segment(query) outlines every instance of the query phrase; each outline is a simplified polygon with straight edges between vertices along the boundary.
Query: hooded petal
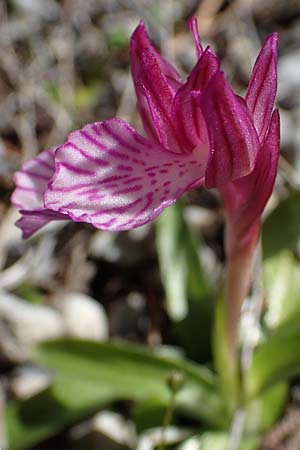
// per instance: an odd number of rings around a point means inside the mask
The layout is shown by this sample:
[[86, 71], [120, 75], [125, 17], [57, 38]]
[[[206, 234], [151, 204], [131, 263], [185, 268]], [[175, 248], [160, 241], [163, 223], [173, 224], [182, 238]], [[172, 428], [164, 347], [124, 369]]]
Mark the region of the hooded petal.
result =
[[261, 142], [262, 141], [269, 126], [271, 116], [274, 104], [277, 88], [277, 59], [278, 37], [277, 33], [273, 33], [267, 37], [255, 63], [245, 98], [247, 105], [253, 116], [254, 123]]
[[130, 46], [131, 69], [137, 97], [139, 110], [143, 123], [146, 132], [150, 138], [161, 144], [171, 151], [180, 152], [176, 134], [170, 119], [173, 100], [175, 93], [182, 83], [180, 76], [172, 66], [164, 59], [161, 56], [151, 43], [147, 34], [143, 22], [136, 29], [132, 36]]
[[198, 29], [197, 18], [194, 16], [192, 16], [188, 21], [188, 26], [192, 34], [195, 46], [197, 58], [200, 58], [203, 52], [203, 48], [200, 39]]
[[134, 83], [139, 82], [139, 75], [142, 63], [141, 56], [144, 50], [148, 50], [152, 55], [155, 59], [158, 66], [161, 72], [167, 80], [170, 87], [175, 93], [182, 83], [181, 77], [172, 65], [167, 61], [163, 58], [151, 42], [147, 33], [143, 22], [141, 22], [135, 30], [131, 38], [130, 47], [131, 68], [134, 81]]
[[141, 75], [140, 87], [144, 95], [147, 100], [149, 109], [152, 119], [156, 134], [156, 138], [155, 141], [159, 143], [168, 150], [177, 153], [182, 153], [178, 133], [172, 121], [172, 108], [174, 96], [165, 79], [161, 75], [159, 68], [151, 53], [147, 50], [145, 50], [142, 57], [143, 61], [143, 66], [140, 73]]
[[200, 57], [184, 85], [179, 88], [175, 97], [172, 110], [173, 120], [176, 129], [177, 129], [182, 148], [190, 151], [197, 146], [200, 142], [207, 143], [207, 131], [205, 122], [201, 110], [198, 105], [197, 99], [195, 95], [196, 91], [201, 93], [215, 73], [219, 70], [220, 64], [219, 60], [208, 47]]
[[41, 153], [35, 158], [24, 163], [23, 168], [15, 174], [15, 180], [16, 188], [11, 198], [12, 203], [17, 207], [21, 209], [20, 212], [22, 216], [15, 224], [22, 229], [23, 237], [27, 238], [51, 220], [65, 220], [67, 217], [59, 213], [44, 209], [44, 195], [49, 182], [55, 171], [54, 157], [56, 148], [52, 148]]
[[116, 119], [112, 119], [105, 122], [88, 125], [81, 130], [71, 133], [67, 141], [56, 153], [56, 172], [46, 194], [45, 207], [69, 215], [73, 220], [88, 222], [101, 229], [114, 230], [126, 230], [139, 226], [152, 220], [165, 208], [170, 205], [188, 189], [193, 184], [201, 182], [205, 168], [205, 162], [200, 152], [184, 155], [176, 155], [142, 137], [124, 121]]
[[227, 246], [229, 251], [232, 247], [248, 240], [251, 234], [251, 230], [255, 230], [267, 202], [273, 190], [275, 180], [277, 172], [278, 161], [280, 146], [280, 123], [278, 110], [275, 110], [272, 115], [269, 129], [258, 155], [255, 167], [251, 174], [234, 182], [226, 184], [221, 190], [228, 219], [230, 232], [228, 238]]
[[250, 112], [243, 101], [235, 95], [226, 81], [222, 72], [218, 71], [210, 80], [199, 101], [208, 131], [210, 146], [210, 152], [205, 175], [205, 183], [207, 187], [218, 187], [228, 182], [242, 177], [247, 175], [253, 170], [259, 146], [259, 141]]

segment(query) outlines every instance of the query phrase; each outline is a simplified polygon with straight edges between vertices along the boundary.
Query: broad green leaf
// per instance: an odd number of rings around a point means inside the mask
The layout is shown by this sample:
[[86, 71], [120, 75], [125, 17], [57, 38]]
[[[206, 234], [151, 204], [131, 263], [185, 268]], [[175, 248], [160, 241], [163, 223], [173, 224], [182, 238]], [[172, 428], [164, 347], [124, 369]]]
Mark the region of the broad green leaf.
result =
[[213, 290], [202, 267], [198, 252], [201, 244], [185, 221], [183, 214], [183, 200], [166, 209], [157, 222], [157, 246], [162, 280], [166, 295], [166, 305], [169, 316], [174, 323], [175, 329], [188, 355], [194, 359], [202, 361], [210, 359], [210, 340], [212, 324], [213, 296]]
[[299, 240], [300, 234], [300, 191], [293, 191], [286, 199], [282, 201], [274, 211], [268, 216], [263, 225], [262, 231], [262, 236], [263, 254], [265, 258], [271, 257], [283, 249], [293, 249]]
[[290, 250], [285, 250], [268, 259], [264, 263], [264, 274], [265, 294], [267, 301], [267, 311], [264, 318], [264, 322], [269, 329], [274, 329], [285, 325], [291, 320], [298, 318], [300, 326], [300, 265]]
[[[210, 422], [216, 423], [220, 418], [220, 400], [216, 391], [215, 380], [211, 373], [206, 369], [183, 360], [168, 358], [149, 351], [145, 348], [126, 343], [102, 343], [69, 339], [63, 339], [55, 341], [50, 341], [41, 345], [35, 353], [36, 362], [50, 369], [54, 370], [56, 375], [70, 381], [70, 390], [72, 390], [72, 380], [85, 385], [84, 392], [85, 396], [91, 395], [91, 399], [95, 397], [99, 389], [101, 394], [104, 388], [115, 393], [115, 398], [123, 399], [142, 400], [154, 398], [168, 405], [170, 394], [166, 380], [172, 370], [177, 370], [183, 373], [185, 380], [184, 388], [177, 394], [177, 406], [179, 410]], [[56, 394], [64, 398], [66, 390]], [[76, 404], [79, 400], [77, 395], [73, 400]], [[79, 388], [75, 384], [75, 389]]]
[[285, 382], [292, 377], [300, 374], [300, 332], [299, 321], [289, 322], [288, 326], [279, 330], [266, 338], [264, 342], [260, 343], [254, 350], [252, 364], [247, 374], [245, 381], [245, 389], [246, 395], [251, 397], [260, 395], [260, 393], [279, 382]]
[[[7, 418], [10, 442], [10, 450], [23, 450], [30, 445], [54, 434], [67, 424], [77, 421], [84, 415], [90, 414], [107, 403], [118, 400], [152, 401], [166, 408], [170, 400], [170, 392], [165, 380], [173, 370], [179, 371], [184, 375], [185, 383], [176, 398], [176, 410], [181, 413], [204, 421], [215, 426], [221, 426], [223, 422], [221, 403], [216, 388], [214, 377], [207, 369], [180, 359], [171, 359], [151, 352], [145, 348], [123, 343], [102, 343], [72, 339], [61, 339], [43, 343], [35, 350], [34, 361], [51, 370], [55, 378], [50, 392], [21, 403], [14, 403], [8, 406]], [[52, 408], [48, 418], [48, 404]]]
[[[180, 445], [176, 450], [228, 450], [230, 441], [230, 437], [228, 433], [215, 431], [207, 431], [200, 435], [190, 438]], [[259, 450], [260, 437], [247, 437], [243, 438], [241, 444], [237, 448], [237, 450]]]

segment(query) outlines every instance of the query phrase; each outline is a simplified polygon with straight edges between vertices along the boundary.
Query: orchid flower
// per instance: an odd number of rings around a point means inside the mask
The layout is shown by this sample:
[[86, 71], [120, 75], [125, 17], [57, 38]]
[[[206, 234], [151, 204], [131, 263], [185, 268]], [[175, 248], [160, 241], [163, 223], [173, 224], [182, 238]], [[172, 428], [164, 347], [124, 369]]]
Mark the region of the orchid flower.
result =
[[228, 183], [249, 175], [253, 171], [261, 144], [260, 139], [265, 130], [264, 112], [255, 107], [255, 68], [251, 83], [247, 102], [235, 95], [220, 69], [220, 62], [210, 47], [203, 50], [198, 34], [196, 19], [192, 18], [189, 22], [196, 49], [197, 61], [186, 81], [182, 80], [179, 74], [159, 53], [152, 44], [142, 22], [134, 31], [130, 45], [130, 54], [132, 73], [140, 115], [147, 137], [143, 137], [126, 122], [117, 118], [90, 124], [70, 134], [63, 145], [45, 151], [24, 165], [15, 177], [16, 189], [12, 197], [13, 203], [20, 208], [21, 216], [17, 224], [22, 230], [24, 237], [28, 237], [51, 220], [71, 219], [75, 221], [92, 223], [96, 228], [107, 230], [127, 230], [144, 224], [152, 220], [187, 191], [201, 185], [220, 188]]
[[232, 349], [236, 346], [237, 334], [241, 305], [248, 293], [252, 276], [255, 251], [260, 231], [261, 215], [272, 192], [276, 176], [280, 146], [280, 130], [279, 113], [275, 109], [272, 113], [277, 87], [277, 54], [278, 36], [274, 33], [267, 38], [255, 64], [253, 72], [248, 88], [245, 99], [247, 106], [253, 115], [260, 142], [260, 147], [253, 172], [246, 176], [228, 183], [220, 189], [225, 208], [226, 218], [225, 236], [226, 266], [224, 291], [225, 311], [227, 311], [227, 329], [230, 333], [229, 340], [229, 345]]

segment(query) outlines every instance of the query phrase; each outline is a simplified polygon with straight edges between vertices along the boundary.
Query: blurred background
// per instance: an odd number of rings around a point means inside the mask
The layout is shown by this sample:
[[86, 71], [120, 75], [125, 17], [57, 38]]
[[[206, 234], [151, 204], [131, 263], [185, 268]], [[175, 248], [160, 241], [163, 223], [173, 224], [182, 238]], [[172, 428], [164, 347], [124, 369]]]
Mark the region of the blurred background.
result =
[[[182, 280], [180, 270], [166, 275], [168, 257], [164, 256], [164, 240], [178, 218], [174, 217], [129, 232], [113, 233], [98, 231], [86, 224], [70, 223], [52, 223], [28, 241], [22, 241], [20, 230], [13, 226], [19, 215], [10, 204], [10, 197], [14, 188], [13, 175], [24, 161], [37, 155], [39, 151], [63, 142], [69, 132], [87, 123], [117, 116], [127, 120], [141, 131], [130, 72], [128, 49], [130, 35], [141, 19], [145, 21], [152, 40], [184, 77], [195, 64], [194, 46], [185, 22], [193, 14], [197, 15], [199, 30], [204, 46], [210, 44], [221, 59], [224, 72], [238, 94], [244, 93], [256, 57], [267, 34], [277, 30], [280, 36], [279, 57], [279, 90], [277, 100], [282, 122], [282, 154], [276, 189], [270, 204], [300, 186], [300, 0], [162, 0], [0, 0], [0, 426], [0, 448], [5, 449], [7, 445], [4, 418], [5, 401], [13, 399], [25, 399], [47, 385], [49, 376], [31, 364], [31, 350], [33, 345], [44, 339], [62, 336], [72, 336], [102, 340], [112, 337], [178, 351], [199, 362], [209, 361], [209, 320], [203, 320], [202, 328], [192, 318], [194, 310], [186, 315], [186, 305], [178, 293], [176, 301], [171, 299]], [[197, 240], [196, 251], [204, 273], [199, 293], [207, 299], [211, 296], [210, 286], [218, 283], [224, 258], [222, 243], [223, 221], [222, 208], [217, 193], [200, 190], [190, 194], [178, 208], [184, 212], [185, 226], [191, 228]], [[126, 407], [122, 404], [73, 427], [63, 427], [55, 437], [40, 444], [39, 449], [63, 448], [108, 449], [134, 448], [134, 427]], [[280, 429], [264, 448], [268, 450], [295, 449], [299, 447], [282, 447]], [[209, 317], [208, 307], [202, 305], [202, 318]], [[195, 336], [199, 340], [202, 330], [204, 335], [201, 345], [195, 345]], [[173, 292], [168, 279], [171, 275], [174, 281]], [[299, 414], [293, 423], [299, 428]]]

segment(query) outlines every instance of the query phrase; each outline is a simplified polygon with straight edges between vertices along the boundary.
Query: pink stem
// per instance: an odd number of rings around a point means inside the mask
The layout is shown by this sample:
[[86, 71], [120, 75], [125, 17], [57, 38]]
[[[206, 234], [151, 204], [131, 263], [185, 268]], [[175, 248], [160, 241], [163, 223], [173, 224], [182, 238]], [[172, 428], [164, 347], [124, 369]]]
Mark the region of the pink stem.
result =
[[251, 228], [251, 232], [247, 235], [247, 239], [242, 242], [234, 240], [232, 231], [229, 223], [227, 223], [225, 236], [226, 246], [226, 251], [227, 259], [225, 269], [224, 296], [225, 324], [229, 354], [235, 359], [238, 346], [238, 336], [241, 308], [243, 303], [249, 292], [252, 283], [255, 254], [257, 244], [260, 230], [260, 223], [258, 222]]

